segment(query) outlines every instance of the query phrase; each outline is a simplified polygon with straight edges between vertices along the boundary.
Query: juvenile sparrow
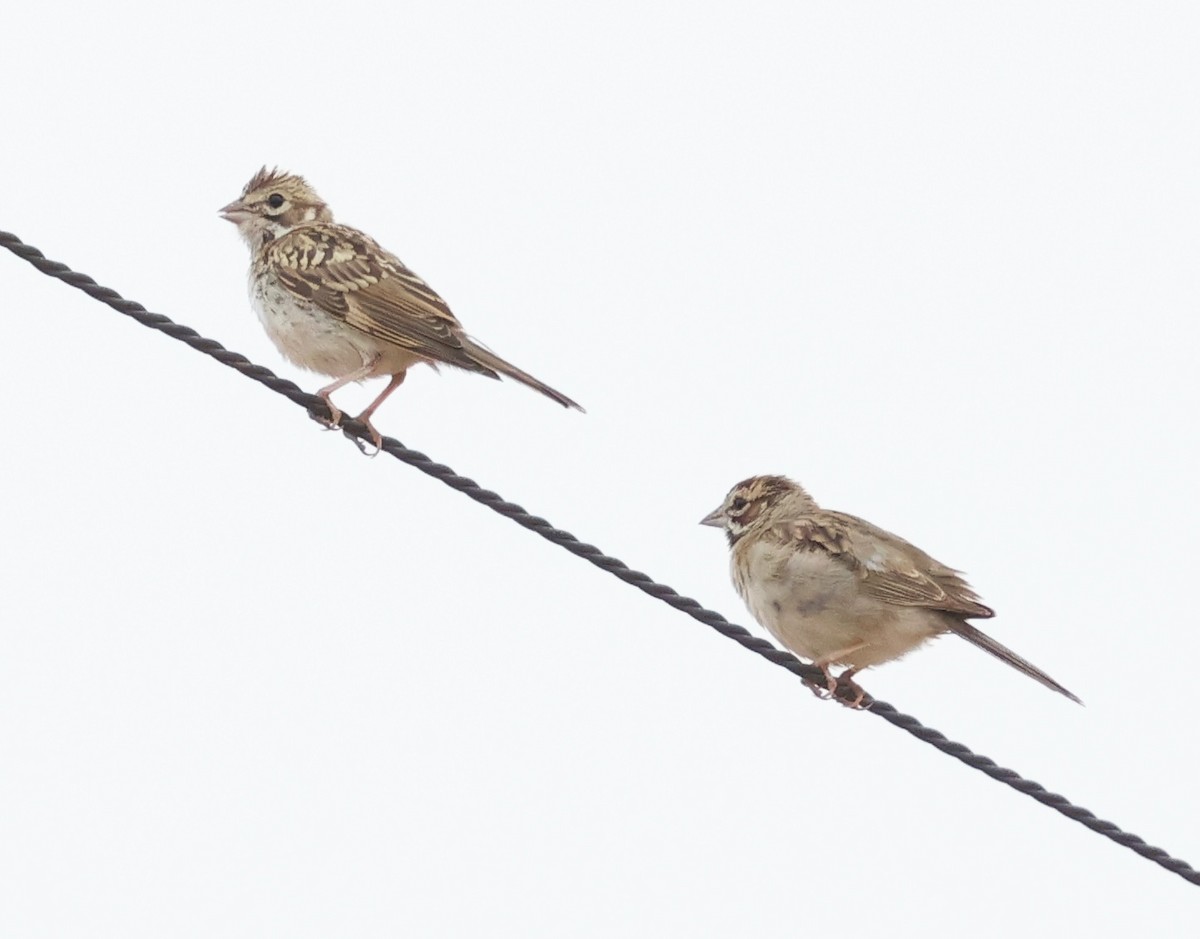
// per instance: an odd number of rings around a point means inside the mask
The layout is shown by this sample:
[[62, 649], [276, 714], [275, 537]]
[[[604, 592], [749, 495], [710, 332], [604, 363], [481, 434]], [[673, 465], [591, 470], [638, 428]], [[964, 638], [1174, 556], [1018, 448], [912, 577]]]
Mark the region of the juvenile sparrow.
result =
[[330, 401], [330, 394], [350, 383], [387, 374], [390, 383], [357, 418], [367, 426], [377, 449], [383, 441], [369, 418], [404, 380], [407, 369], [421, 361], [432, 366], [443, 363], [498, 379], [503, 373], [563, 405], [582, 410], [576, 402], [519, 369], [470, 338], [442, 298], [392, 254], [358, 229], [335, 223], [330, 209], [302, 177], [263, 168], [247, 183], [240, 197], [220, 210], [222, 217], [236, 224], [251, 251], [250, 292], [252, 305], [273, 343], [294, 364], [335, 379], [316, 393], [328, 404], [335, 427], [343, 413]]
[[[831, 695], [839, 685], [857, 695], [851, 706], [860, 705], [866, 693], [850, 679], [857, 671], [899, 658], [941, 633], [955, 633], [1049, 688], [1077, 702], [1078, 698], [1041, 670], [966, 621], [994, 616], [959, 574], [902, 539], [858, 517], [821, 509], [800, 485], [782, 476], [757, 476], [739, 483], [730, 490], [721, 506], [704, 518], [701, 524], [725, 529], [730, 544], [732, 580], [754, 618], [791, 652], [809, 659], [824, 672]], [[830, 665], [849, 666], [835, 679]]]

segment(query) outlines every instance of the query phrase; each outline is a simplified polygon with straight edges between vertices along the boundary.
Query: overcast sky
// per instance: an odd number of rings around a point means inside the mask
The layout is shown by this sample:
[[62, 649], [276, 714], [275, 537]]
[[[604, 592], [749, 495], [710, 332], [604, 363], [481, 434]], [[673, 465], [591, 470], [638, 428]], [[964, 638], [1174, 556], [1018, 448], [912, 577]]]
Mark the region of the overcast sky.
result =
[[[795, 476], [825, 505], [868, 517], [963, 571], [998, 615], [986, 629], [1081, 696], [1082, 709], [953, 637], [861, 678], [871, 693], [1193, 863], [1200, 864], [1191, 692], [1200, 635], [1195, 609], [1200, 208], [1200, 9], [1189, 3], [524, 3], [23, 5], [5, 18], [0, 225], [76, 269], [315, 390], [327, 380], [283, 364], [247, 305], [245, 247], [217, 212], [264, 162], [305, 174], [341, 220], [369, 231], [441, 292], [474, 336], [588, 408], [570, 413], [515, 384], [418, 369], [375, 418], [379, 428], [746, 625], [720, 533], [696, 525], [737, 479], [768, 471]], [[1, 367], [9, 414], [0, 474], [0, 935], [16, 937], [752, 936], [1183, 935], [1196, 924], [1197, 888], [868, 716], [815, 700], [794, 677], [389, 457], [369, 460], [281, 398], [0, 253]], [[379, 383], [340, 393], [351, 412], [379, 391]]]

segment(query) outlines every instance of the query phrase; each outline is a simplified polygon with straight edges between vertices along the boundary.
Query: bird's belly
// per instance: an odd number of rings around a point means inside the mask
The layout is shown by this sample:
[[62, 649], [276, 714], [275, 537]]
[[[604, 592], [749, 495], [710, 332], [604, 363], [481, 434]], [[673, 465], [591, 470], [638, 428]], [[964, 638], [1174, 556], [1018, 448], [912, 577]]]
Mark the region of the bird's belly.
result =
[[777, 582], [756, 585], [749, 593], [747, 601], [755, 618], [766, 627], [773, 637], [790, 650], [809, 659], [822, 658], [846, 649], [855, 643], [860, 627], [847, 613], [846, 599], [835, 588], [813, 584], [797, 589], [800, 585]]
[[812, 660], [826, 660], [834, 664], [864, 668], [896, 659], [913, 650], [941, 631], [936, 620], [928, 610], [892, 606], [862, 595], [852, 578], [814, 576], [811, 571], [808, 576], [768, 578], [751, 586], [745, 597], [753, 615], [784, 646], [795, 653]]
[[392, 374], [403, 371], [420, 359], [349, 325], [310, 302], [299, 299], [269, 278], [257, 278], [250, 281], [251, 303], [268, 336], [284, 357], [297, 366], [332, 377], [342, 377], [362, 368], [367, 363], [378, 360], [372, 375]]

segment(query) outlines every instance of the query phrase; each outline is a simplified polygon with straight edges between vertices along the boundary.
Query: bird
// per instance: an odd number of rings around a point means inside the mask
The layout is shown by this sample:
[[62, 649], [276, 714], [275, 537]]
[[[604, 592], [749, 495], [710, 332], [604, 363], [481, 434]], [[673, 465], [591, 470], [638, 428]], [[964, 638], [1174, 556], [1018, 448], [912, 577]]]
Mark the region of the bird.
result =
[[[782, 475], [761, 475], [734, 484], [719, 507], [702, 519], [700, 524], [724, 529], [729, 543], [731, 575], [736, 588], [755, 620], [790, 651], [813, 662], [824, 674], [826, 685], [807, 684], [820, 695], [830, 694], [851, 707], [860, 707], [867, 693], [852, 679], [858, 671], [900, 658], [936, 636], [948, 633], [958, 635], [1043, 685], [1082, 705], [1081, 700], [1050, 676], [967, 621], [995, 616], [961, 575], [903, 539], [854, 515], [822, 509], [801, 485]], [[835, 678], [830, 669], [834, 664], [848, 667]]]
[[234, 223], [252, 253], [249, 277], [251, 304], [270, 338], [288, 362], [335, 379], [316, 392], [329, 408], [331, 428], [340, 425], [342, 414], [329, 397], [346, 384], [389, 375], [387, 385], [357, 418], [368, 430], [377, 453], [383, 441], [370, 419], [415, 364], [445, 364], [496, 379], [504, 375], [530, 387], [565, 407], [583, 410], [578, 403], [506, 361], [469, 336], [444, 300], [404, 263], [359, 229], [334, 222], [332, 211], [303, 177], [263, 166], [244, 187], [240, 197], [218, 211], [222, 218]]

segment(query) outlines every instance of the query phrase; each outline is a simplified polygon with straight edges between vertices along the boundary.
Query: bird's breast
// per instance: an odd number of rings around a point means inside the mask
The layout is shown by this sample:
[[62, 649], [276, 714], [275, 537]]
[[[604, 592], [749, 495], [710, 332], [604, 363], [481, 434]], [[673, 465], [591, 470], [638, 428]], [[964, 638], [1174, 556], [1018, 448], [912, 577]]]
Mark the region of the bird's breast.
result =
[[251, 305], [268, 336], [284, 357], [294, 364], [306, 369], [333, 377], [339, 377], [359, 369], [378, 354], [380, 342], [367, 334], [355, 329], [321, 308], [313, 301], [300, 298], [288, 290], [272, 275], [251, 270], [249, 286]]
[[[863, 593], [858, 575], [848, 566], [823, 552], [765, 542], [736, 545], [732, 558], [733, 581], [753, 616], [773, 637], [792, 652], [813, 660], [834, 656], [833, 662], [861, 667], [897, 658], [938, 631], [928, 623], [928, 611], [910, 611], [896, 608]], [[856, 651], [845, 656], [837, 655], [857, 647]]]

